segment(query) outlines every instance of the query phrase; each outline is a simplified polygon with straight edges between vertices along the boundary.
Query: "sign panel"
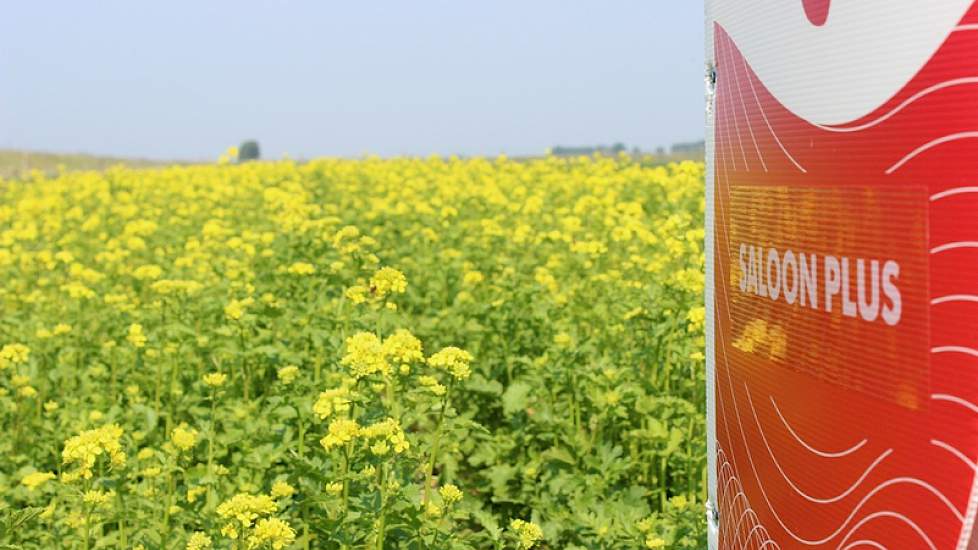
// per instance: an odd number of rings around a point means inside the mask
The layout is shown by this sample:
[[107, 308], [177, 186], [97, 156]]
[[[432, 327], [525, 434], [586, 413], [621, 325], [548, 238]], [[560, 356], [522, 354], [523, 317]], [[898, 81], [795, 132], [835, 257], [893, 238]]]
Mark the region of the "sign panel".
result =
[[972, 0], [708, 0], [707, 5], [707, 57], [708, 61], [707, 284], [711, 501], [716, 531], [714, 544], [722, 549], [805, 548], [978, 549], [974, 528], [978, 504], [978, 44], [978, 1]]

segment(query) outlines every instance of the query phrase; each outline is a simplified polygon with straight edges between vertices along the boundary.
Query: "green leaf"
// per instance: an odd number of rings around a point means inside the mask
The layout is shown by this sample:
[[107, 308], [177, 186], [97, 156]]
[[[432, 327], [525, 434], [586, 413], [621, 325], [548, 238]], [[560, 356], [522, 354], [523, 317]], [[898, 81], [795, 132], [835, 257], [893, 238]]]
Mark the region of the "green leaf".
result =
[[502, 397], [503, 409], [505, 415], [510, 416], [525, 409], [528, 405], [530, 393], [533, 388], [528, 384], [521, 381], [516, 381], [509, 385]]

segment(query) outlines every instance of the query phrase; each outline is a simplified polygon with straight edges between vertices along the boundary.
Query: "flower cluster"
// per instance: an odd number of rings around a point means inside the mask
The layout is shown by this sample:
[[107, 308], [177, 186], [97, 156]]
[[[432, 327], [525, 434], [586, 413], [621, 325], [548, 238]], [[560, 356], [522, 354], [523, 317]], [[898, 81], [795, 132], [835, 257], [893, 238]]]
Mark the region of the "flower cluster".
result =
[[81, 478], [88, 479], [93, 476], [93, 470], [99, 457], [104, 456], [108, 457], [111, 467], [122, 467], [126, 461], [126, 455], [120, 441], [124, 431], [118, 424], [110, 424], [96, 429], [87, 430], [66, 440], [62, 454], [62, 461], [67, 466], [76, 466], [75, 470], [63, 473], [63, 480], [69, 481]]

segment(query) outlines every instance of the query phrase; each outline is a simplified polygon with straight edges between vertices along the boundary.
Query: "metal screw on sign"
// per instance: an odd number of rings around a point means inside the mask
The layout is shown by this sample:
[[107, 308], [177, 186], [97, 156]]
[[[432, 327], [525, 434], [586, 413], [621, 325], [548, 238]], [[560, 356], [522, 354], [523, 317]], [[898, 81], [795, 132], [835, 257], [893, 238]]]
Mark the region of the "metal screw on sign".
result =
[[705, 82], [706, 92], [706, 107], [707, 117], [712, 116], [713, 112], [713, 105], [715, 98], [717, 75], [716, 66], [711, 63], [706, 68]]

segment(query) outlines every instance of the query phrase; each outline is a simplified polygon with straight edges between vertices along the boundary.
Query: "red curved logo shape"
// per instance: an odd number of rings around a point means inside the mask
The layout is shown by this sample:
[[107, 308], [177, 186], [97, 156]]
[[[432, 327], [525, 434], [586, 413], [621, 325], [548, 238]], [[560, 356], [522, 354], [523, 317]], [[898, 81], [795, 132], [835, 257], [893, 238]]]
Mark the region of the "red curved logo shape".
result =
[[830, 0], [802, 0], [805, 13], [810, 22], [816, 26], [823, 26], [827, 20], [829, 12]]

